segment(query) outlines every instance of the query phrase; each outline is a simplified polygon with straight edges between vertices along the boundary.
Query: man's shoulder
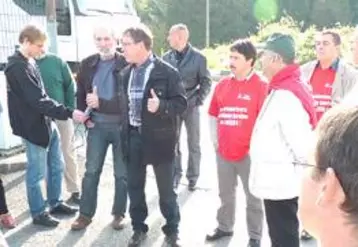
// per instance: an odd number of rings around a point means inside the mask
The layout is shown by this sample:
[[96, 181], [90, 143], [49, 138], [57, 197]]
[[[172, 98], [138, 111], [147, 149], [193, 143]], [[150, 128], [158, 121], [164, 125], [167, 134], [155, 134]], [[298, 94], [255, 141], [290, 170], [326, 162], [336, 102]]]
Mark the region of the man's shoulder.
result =
[[155, 58], [155, 62], [154, 62], [156, 70], [157, 69], [159, 69], [165, 71], [169, 73], [178, 73], [178, 70], [173, 66], [162, 58], [156, 56]]
[[216, 83], [215, 88], [217, 90], [221, 88], [226, 85], [232, 81], [233, 77], [232, 75], [227, 75], [229, 76], [225, 76], [223, 77]]
[[317, 66], [318, 61], [316, 60], [312, 60], [310, 61], [309, 61], [301, 65], [300, 68], [301, 70], [305, 70], [313, 68], [316, 66]]
[[272, 99], [273, 103], [272, 105], [273, 105], [282, 109], [290, 109], [294, 111], [296, 110], [303, 109], [304, 109], [300, 99], [292, 92], [288, 90], [280, 89], [276, 90], [274, 90]]
[[59, 56], [55, 54], [51, 53], [47, 53], [44, 57], [44, 59], [48, 59], [52, 60], [59, 61], [63, 62], [64, 60]]
[[29, 63], [24, 60], [20, 60], [16, 59], [18, 60], [11, 61], [11, 64], [9, 61], [4, 70], [5, 77], [6, 76], [14, 76], [15, 74], [24, 73], [28, 68], [29, 70]]
[[340, 67], [344, 69], [345, 72], [350, 74], [351, 75], [355, 77], [358, 76], [358, 70], [352, 65], [345, 61], [346, 60], [341, 59], [338, 65], [338, 69]]
[[193, 54], [201, 59], [206, 59], [205, 55], [202, 53], [202, 51], [197, 48], [193, 46], [191, 46], [191, 51], [192, 49]]
[[99, 60], [99, 54], [97, 53], [95, 54], [93, 54], [88, 56], [81, 61], [81, 65], [87, 65], [95, 63]]
[[164, 53], [162, 57], [163, 59], [167, 59], [173, 54], [173, 50], [171, 49], [168, 50]]
[[267, 85], [269, 82], [267, 78], [261, 73], [256, 71], [254, 71], [252, 75], [251, 79], [257, 82], [257, 83]]

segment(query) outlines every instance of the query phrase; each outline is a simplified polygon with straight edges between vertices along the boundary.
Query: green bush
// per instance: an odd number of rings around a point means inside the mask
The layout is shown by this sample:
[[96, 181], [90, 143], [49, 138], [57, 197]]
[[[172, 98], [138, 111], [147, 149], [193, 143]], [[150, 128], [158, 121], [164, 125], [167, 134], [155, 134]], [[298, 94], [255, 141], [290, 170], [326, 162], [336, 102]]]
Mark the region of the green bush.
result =
[[[262, 23], [257, 34], [249, 37], [256, 44], [260, 43], [266, 40], [267, 37], [276, 32], [280, 32], [290, 34], [294, 37], [296, 43], [297, 55], [297, 62], [302, 64], [311, 60], [315, 59], [314, 42], [314, 37], [317, 31], [316, 27], [312, 26], [303, 32], [302, 31], [302, 24], [295, 21], [290, 17], [284, 17], [279, 22], [263, 24]], [[218, 45], [212, 48], [204, 49], [203, 52], [208, 60], [208, 65], [210, 69], [219, 70], [227, 70], [227, 63], [229, 55], [229, 48], [230, 44], [224, 44]], [[351, 38], [354, 28], [350, 26], [342, 26], [338, 24], [333, 28], [329, 28], [337, 31], [341, 35], [342, 41], [342, 55], [347, 61], [351, 60], [350, 45]]]

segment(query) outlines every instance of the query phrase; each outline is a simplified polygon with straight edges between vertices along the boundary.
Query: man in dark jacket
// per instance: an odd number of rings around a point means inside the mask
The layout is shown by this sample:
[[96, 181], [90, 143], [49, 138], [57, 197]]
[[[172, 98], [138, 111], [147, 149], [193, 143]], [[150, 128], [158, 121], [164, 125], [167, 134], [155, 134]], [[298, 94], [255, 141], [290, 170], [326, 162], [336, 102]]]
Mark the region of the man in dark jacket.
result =
[[186, 105], [185, 92], [178, 72], [173, 68], [152, 54], [152, 36], [150, 30], [144, 26], [128, 28], [124, 33], [122, 39], [122, 45], [127, 62], [133, 64], [123, 70], [119, 75], [124, 84], [123, 93], [127, 95], [125, 106], [127, 106], [128, 134], [125, 147], [128, 154], [128, 189], [130, 200], [130, 213], [134, 233], [128, 246], [139, 246], [146, 236], [148, 227], [144, 222], [148, 214], [145, 195], [146, 165], [151, 164], [155, 173], [159, 194], [159, 202], [161, 211], [166, 220], [166, 224], [162, 229], [166, 236], [165, 241], [170, 246], [178, 246], [178, 227], [180, 219], [180, 214], [176, 194], [173, 187], [174, 157], [175, 146], [178, 139], [178, 125], [177, 117], [185, 111]]
[[95, 43], [98, 49], [98, 53], [87, 58], [81, 63], [77, 79], [78, 84], [77, 101], [77, 105], [81, 110], [92, 109], [91, 120], [86, 123], [89, 130], [87, 138], [86, 169], [84, 177], [82, 181], [82, 194], [80, 202], [80, 214], [76, 221], [72, 224], [72, 230], [80, 230], [86, 228], [91, 222], [96, 210], [97, 202], [97, 190], [100, 177], [109, 145], [111, 144], [113, 156], [113, 164], [115, 183], [115, 190], [114, 201], [112, 211], [113, 217], [112, 226], [115, 230], [119, 230], [123, 228], [123, 220], [125, 215], [127, 203], [127, 184], [126, 167], [123, 160], [121, 141], [121, 126], [122, 124], [120, 96], [119, 91], [119, 83], [116, 79], [115, 74], [127, 65], [123, 56], [116, 52], [116, 40], [114, 30], [106, 26], [96, 27], [94, 33]]
[[[182, 24], [177, 24], [171, 27], [168, 38], [168, 41], [172, 49], [165, 54], [163, 59], [168, 62], [173, 66], [178, 69], [183, 79], [184, 86], [188, 103], [188, 108], [180, 118], [180, 130], [183, 122], [184, 122], [187, 132], [188, 162], [186, 176], [189, 182], [189, 190], [194, 191], [199, 176], [200, 170], [201, 151], [200, 148], [200, 117], [199, 108], [203, 103], [210, 91], [211, 85], [211, 81], [209, 72], [207, 68], [207, 62], [205, 57], [195, 48], [189, 44], [189, 31], [186, 25]], [[178, 141], [177, 148], [177, 152], [175, 160], [176, 165], [175, 172], [174, 186], [177, 187], [180, 181], [182, 174], [182, 170], [180, 146]]]
[[71, 109], [64, 106], [49, 98], [45, 92], [42, 80], [34, 58], [40, 56], [44, 51], [44, 44], [46, 40], [46, 33], [39, 28], [33, 25], [27, 25], [20, 33], [19, 38], [20, 48], [9, 58], [5, 73], [7, 81], [8, 107], [9, 107], [10, 123], [14, 134], [22, 137], [25, 145], [28, 163], [26, 169], [26, 178], [27, 196], [31, 214], [33, 218], [33, 223], [54, 228], [59, 222], [45, 211], [46, 204], [41, 191], [40, 181], [46, 177], [47, 193], [47, 201], [50, 207], [50, 214], [73, 214], [78, 210], [65, 204], [60, 200], [62, 184], [63, 168], [63, 158], [60, 143], [59, 134], [53, 119], [65, 120], [71, 117], [80, 122], [84, 122], [87, 118], [83, 112]]

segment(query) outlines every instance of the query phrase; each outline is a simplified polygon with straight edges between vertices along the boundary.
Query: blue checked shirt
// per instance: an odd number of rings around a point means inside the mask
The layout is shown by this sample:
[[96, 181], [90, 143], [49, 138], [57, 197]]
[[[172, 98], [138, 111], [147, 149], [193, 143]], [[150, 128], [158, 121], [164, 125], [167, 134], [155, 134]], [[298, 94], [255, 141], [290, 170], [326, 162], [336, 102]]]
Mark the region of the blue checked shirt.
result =
[[149, 78], [150, 73], [154, 66], [153, 62], [154, 58], [152, 54], [147, 61], [138, 67], [133, 67], [130, 77], [129, 82], [128, 92], [129, 98], [129, 121], [130, 125], [138, 127], [141, 126], [141, 122], [142, 102], [144, 94], [144, 90], [147, 82]]

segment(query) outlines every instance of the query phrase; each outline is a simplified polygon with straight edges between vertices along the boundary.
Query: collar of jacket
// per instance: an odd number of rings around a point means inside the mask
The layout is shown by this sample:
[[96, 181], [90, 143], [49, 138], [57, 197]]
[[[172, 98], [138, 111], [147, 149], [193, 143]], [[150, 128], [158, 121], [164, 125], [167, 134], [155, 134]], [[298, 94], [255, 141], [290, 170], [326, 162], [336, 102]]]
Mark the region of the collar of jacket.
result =
[[[115, 67], [115, 71], [118, 71], [123, 67], [121, 63], [123, 62], [120, 60], [124, 59], [120, 53], [116, 52], [115, 53], [114, 57], [116, 66]], [[95, 68], [99, 62], [100, 60], [100, 55], [98, 54], [96, 54], [92, 61], [89, 64], [90, 67]]]
[[[150, 56], [149, 60], [150, 58], [151, 62], [155, 63], [154, 64], [154, 65], [158, 63], [158, 58], [159, 60], [158, 56], [152, 53]], [[133, 68], [136, 68], [135, 64], [129, 64], [129, 66], [127, 68], [129, 69], [129, 73]], [[125, 72], [126, 71], [122, 72], [125, 73]]]
[[[338, 69], [339, 64], [340, 60], [340, 58], [336, 58], [338, 59], [335, 59], [332, 63], [329, 68], [330, 68], [335, 71], [339, 70]], [[318, 61], [317, 60], [316, 68], [320, 66], [320, 62]]]

